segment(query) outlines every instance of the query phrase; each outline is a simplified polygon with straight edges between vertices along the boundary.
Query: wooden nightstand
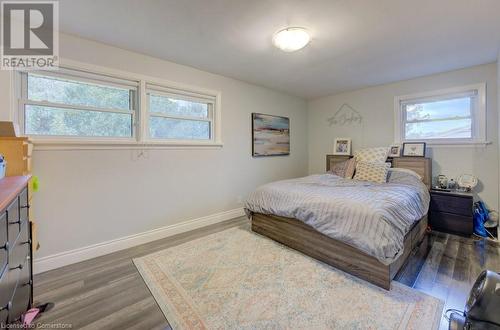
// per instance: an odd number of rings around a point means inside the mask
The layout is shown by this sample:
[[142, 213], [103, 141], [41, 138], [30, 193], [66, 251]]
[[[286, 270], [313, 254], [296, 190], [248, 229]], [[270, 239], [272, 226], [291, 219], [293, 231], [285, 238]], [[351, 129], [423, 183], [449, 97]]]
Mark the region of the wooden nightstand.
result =
[[431, 198], [429, 213], [429, 223], [432, 229], [445, 232], [467, 236], [473, 235], [473, 193], [457, 192], [455, 191], [449, 192], [430, 190]]

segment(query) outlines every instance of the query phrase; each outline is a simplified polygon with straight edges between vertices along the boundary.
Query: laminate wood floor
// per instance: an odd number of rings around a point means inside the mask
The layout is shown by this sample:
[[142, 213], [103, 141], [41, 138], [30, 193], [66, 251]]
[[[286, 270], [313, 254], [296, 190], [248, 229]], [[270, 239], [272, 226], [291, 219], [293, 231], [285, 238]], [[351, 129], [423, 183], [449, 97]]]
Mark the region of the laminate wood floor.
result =
[[[53, 302], [55, 307], [35, 321], [41, 324], [53, 324], [70, 325], [74, 329], [163, 329], [170, 328], [168, 323], [133, 264], [132, 259], [142, 256], [216, 232], [237, 226], [249, 226], [249, 221], [243, 217], [167, 238], [40, 274], [34, 277], [34, 296], [35, 304], [49, 302]], [[429, 241], [431, 248], [428, 254], [423, 256], [414, 256], [395, 280], [437, 297], [445, 301], [445, 308], [455, 308], [462, 309], [469, 291], [477, 275], [486, 268], [500, 272], [500, 246], [495, 244], [436, 232], [431, 234]]]

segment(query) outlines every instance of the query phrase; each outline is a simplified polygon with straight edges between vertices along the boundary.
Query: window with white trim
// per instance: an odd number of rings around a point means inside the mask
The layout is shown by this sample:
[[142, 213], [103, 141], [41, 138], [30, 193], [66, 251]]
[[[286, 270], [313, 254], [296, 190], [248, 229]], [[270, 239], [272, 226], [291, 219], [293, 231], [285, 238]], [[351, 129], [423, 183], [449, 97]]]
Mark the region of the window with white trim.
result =
[[151, 84], [147, 84], [146, 90], [147, 94], [147, 99], [149, 130], [148, 129], [149, 138], [155, 140], [166, 140], [177, 141], [188, 140], [209, 141], [214, 139], [214, 120], [215, 96], [187, 92]]
[[137, 111], [138, 82], [126, 80], [74, 70], [62, 69], [56, 72], [23, 72], [20, 77], [21, 87], [19, 120], [25, 134], [39, 138], [50, 137], [77, 139], [103, 139], [134, 140]]
[[69, 67], [60, 68], [56, 71], [38, 71], [16, 72], [14, 76], [16, 87], [14, 95], [18, 106], [17, 118], [23, 133], [31, 137], [35, 144], [79, 144], [78, 148], [98, 144], [110, 145], [117, 144], [121, 145], [191, 147], [222, 146], [221, 137], [221, 127], [220, 92], [178, 84], [147, 76], [74, 63]]
[[485, 95], [486, 89], [485, 84], [479, 84], [432, 92], [398, 97], [395, 101], [396, 111], [396, 134], [395, 138], [397, 142], [414, 141], [424, 141], [437, 144], [486, 143], [486, 112]]

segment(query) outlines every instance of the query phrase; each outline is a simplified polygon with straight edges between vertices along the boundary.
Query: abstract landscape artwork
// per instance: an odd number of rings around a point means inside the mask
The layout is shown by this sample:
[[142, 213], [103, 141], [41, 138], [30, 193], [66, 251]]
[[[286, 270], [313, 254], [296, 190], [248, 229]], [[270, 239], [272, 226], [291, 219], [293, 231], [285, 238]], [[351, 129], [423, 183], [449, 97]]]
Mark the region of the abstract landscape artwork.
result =
[[252, 113], [252, 137], [253, 141], [252, 148], [252, 154], [254, 157], [269, 156], [273, 156], [290, 155], [290, 131], [289, 118], [256, 113]]

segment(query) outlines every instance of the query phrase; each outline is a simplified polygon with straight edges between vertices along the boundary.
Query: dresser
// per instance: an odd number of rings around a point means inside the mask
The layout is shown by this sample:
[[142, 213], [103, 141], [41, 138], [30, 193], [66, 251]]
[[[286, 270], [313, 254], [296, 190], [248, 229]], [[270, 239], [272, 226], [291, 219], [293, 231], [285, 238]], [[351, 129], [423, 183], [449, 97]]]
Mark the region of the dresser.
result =
[[472, 235], [473, 231], [473, 194], [462, 192], [450, 192], [430, 190], [431, 198], [429, 213], [429, 224], [433, 230], [441, 231], [466, 236]]
[[29, 219], [29, 203], [28, 188], [29, 176], [13, 176], [0, 179], [0, 329], [6, 324], [16, 322], [24, 312], [30, 308], [32, 304], [33, 281], [32, 266], [32, 252], [31, 225]]

